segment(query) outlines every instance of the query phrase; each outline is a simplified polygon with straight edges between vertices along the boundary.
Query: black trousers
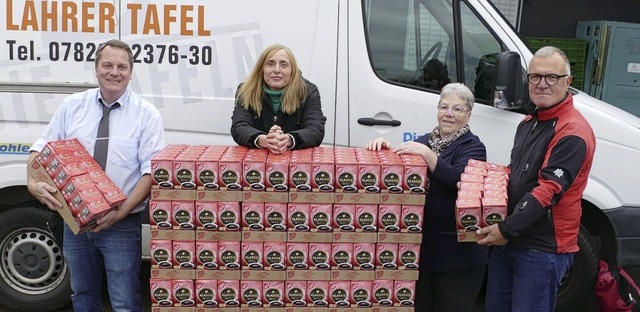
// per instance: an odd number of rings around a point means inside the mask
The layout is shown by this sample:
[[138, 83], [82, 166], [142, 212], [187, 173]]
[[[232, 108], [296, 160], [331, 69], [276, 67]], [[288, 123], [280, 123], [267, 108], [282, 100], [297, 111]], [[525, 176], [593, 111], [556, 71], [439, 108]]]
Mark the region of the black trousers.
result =
[[418, 282], [416, 284], [416, 307], [415, 311], [426, 312], [473, 312], [475, 302], [482, 288], [485, 276], [486, 265], [471, 270], [448, 272], [427, 272], [421, 271]]

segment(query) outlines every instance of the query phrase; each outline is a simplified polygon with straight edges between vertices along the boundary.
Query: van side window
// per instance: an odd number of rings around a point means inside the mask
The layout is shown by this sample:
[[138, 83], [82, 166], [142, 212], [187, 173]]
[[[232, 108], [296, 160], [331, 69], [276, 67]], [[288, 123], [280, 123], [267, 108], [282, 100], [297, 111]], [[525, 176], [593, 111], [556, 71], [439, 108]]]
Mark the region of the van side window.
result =
[[491, 97], [491, 86], [493, 82], [494, 72], [494, 67], [497, 54], [502, 51], [500, 43], [490, 31], [465, 3], [461, 2], [460, 8], [461, 12], [461, 28], [464, 62], [463, 66], [465, 78], [464, 83], [473, 91], [477, 101], [482, 100], [490, 101]]
[[[438, 91], [449, 82], [463, 82], [474, 92], [478, 100], [489, 100], [495, 57], [501, 50], [500, 43], [469, 7], [461, 0], [363, 0], [365, 11], [365, 25], [372, 65], [380, 78], [392, 83], [434, 91]], [[459, 2], [460, 26], [455, 27], [453, 1]], [[455, 40], [457, 32], [461, 38], [462, 46], [457, 46]], [[460, 53], [464, 62], [458, 66], [456, 62]]]
[[[397, 1], [377, 0], [365, 0], [365, 16], [370, 53], [373, 65], [380, 78], [393, 82], [439, 91], [443, 86], [452, 81], [456, 81], [456, 72], [449, 69], [450, 56], [455, 55], [454, 51], [452, 26], [453, 20], [451, 13], [451, 0], [426, 1], [402, 0]], [[429, 2], [438, 2], [436, 6]], [[449, 25], [444, 28], [443, 24]]]

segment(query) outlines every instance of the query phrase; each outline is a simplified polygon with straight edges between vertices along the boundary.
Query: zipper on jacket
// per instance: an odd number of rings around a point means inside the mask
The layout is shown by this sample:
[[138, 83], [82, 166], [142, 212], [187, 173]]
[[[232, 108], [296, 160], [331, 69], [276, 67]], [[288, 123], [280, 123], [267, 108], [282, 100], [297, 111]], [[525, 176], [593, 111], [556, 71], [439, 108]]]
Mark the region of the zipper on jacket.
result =
[[530, 134], [532, 134], [537, 126], [538, 124], [538, 123], [537, 119], [534, 119], [534, 123], [530, 132]]
[[[533, 133], [538, 124], [538, 120], [534, 117], [533, 121], [534, 123], [530, 131], [527, 132], [521, 146], [521, 154], [518, 160], [518, 165], [520, 172], [524, 172], [528, 171], [530, 165], [528, 157], [526, 157], [525, 148], [530, 143], [529, 138]], [[521, 185], [515, 181], [511, 181], [512, 183], [515, 182], [517, 183], [516, 193], [521, 195], [522, 191], [521, 189], [522, 185]], [[516, 168], [511, 168], [514, 169]]]

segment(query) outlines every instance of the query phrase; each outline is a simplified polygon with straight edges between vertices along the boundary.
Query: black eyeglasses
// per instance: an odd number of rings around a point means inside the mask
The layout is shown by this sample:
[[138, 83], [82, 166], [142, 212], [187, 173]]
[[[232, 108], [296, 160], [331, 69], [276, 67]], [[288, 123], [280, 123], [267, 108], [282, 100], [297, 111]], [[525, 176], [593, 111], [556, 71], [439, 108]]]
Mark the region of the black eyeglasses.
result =
[[551, 74], [543, 75], [537, 74], [533, 73], [535, 74], [528, 74], [527, 76], [529, 83], [537, 85], [541, 82], [543, 77], [545, 80], [547, 85], [551, 86], [556, 85], [559, 81], [559, 79], [565, 77], [569, 76], [568, 74], [562, 75]]

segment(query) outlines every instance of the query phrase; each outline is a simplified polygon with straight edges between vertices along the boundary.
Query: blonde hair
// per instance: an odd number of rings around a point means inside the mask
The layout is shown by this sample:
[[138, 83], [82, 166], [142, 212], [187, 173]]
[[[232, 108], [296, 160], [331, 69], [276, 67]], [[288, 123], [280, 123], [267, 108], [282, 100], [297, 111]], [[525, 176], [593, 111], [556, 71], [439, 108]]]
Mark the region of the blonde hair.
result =
[[259, 118], [261, 116], [264, 79], [263, 70], [266, 62], [270, 58], [277, 52], [281, 50], [285, 51], [289, 58], [291, 67], [291, 76], [289, 82], [283, 89], [281, 110], [285, 113], [291, 115], [296, 112], [299, 103], [303, 102], [307, 95], [307, 86], [303, 79], [294, 56], [291, 50], [285, 46], [280, 44], [273, 44], [265, 49], [261, 54], [255, 66], [245, 82], [240, 87], [238, 91], [238, 97], [243, 108], [254, 111]]

